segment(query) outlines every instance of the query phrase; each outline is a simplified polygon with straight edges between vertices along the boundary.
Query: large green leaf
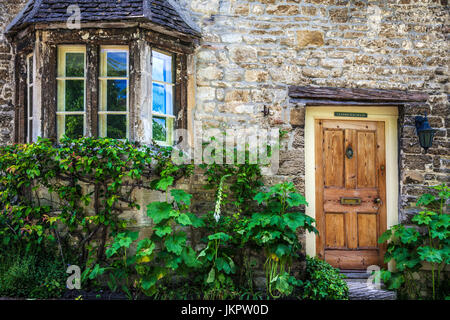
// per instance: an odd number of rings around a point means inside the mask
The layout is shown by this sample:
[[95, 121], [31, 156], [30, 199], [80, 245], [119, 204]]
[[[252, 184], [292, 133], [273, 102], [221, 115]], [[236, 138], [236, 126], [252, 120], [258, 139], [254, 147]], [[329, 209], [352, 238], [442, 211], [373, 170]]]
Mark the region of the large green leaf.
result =
[[286, 200], [286, 201], [290, 207], [294, 207], [302, 205], [308, 205], [304, 196], [298, 193], [291, 193], [287, 199]]
[[168, 251], [180, 255], [183, 249], [183, 246], [186, 242], [186, 234], [183, 232], [181, 232], [167, 237], [165, 241], [165, 245]]
[[197, 260], [196, 252], [190, 247], [186, 246], [183, 250], [181, 256], [185, 264], [189, 267], [195, 268], [201, 265], [201, 261]]
[[259, 204], [260, 204], [266, 201], [270, 198], [270, 194], [262, 192], [261, 192], [257, 194], [254, 198], [258, 203]]
[[396, 234], [400, 239], [401, 242], [405, 244], [410, 244], [415, 242], [419, 239], [420, 235], [418, 231], [415, 229], [411, 227], [409, 228], [403, 228], [396, 232]]
[[139, 258], [143, 258], [144, 256], [148, 256], [152, 255], [153, 252], [156, 247], [156, 244], [149, 239], [147, 238], [140, 241], [139, 242], [137, 246], [136, 253], [136, 254]]
[[171, 269], [174, 270], [178, 269], [180, 264], [183, 260], [181, 256], [175, 256], [171, 255], [173, 256], [168, 256], [166, 262], [166, 266]]
[[418, 253], [421, 259], [432, 263], [441, 263], [443, 259], [441, 251], [435, 248], [433, 248], [429, 246], [424, 246], [426, 247], [421, 247], [417, 249], [417, 253]]
[[156, 185], [156, 188], [160, 190], [165, 191], [169, 188], [168, 187], [172, 185], [174, 181], [174, 178], [171, 176], [167, 176], [169, 177], [165, 177], [161, 179], [160, 179]]
[[223, 271], [227, 274], [230, 274], [231, 272], [231, 267], [226, 260], [222, 257], [218, 257], [215, 262], [216, 264], [217, 270], [220, 271], [222, 270]]
[[169, 203], [165, 202], [151, 202], [147, 207], [147, 215], [151, 218], [152, 218], [155, 224], [158, 224], [165, 219], [166, 219], [170, 218], [170, 214], [172, 210], [172, 206]]
[[191, 201], [192, 195], [187, 193], [183, 190], [177, 189], [171, 190], [171, 194], [174, 198], [174, 200], [179, 204], [191, 205]]
[[194, 214], [187, 211], [186, 216], [187, 214], [191, 222], [193, 227], [198, 228], [205, 226], [205, 224], [203, 220], [199, 218]]
[[447, 229], [449, 229], [450, 227], [450, 215], [448, 214], [441, 214], [436, 216], [435, 215], [435, 219], [433, 223], [433, 228], [434, 226], [434, 225], [439, 228], [439, 227], [443, 227]]
[[157, 280], [158, 279], [154, 276], [150, 276], [143, 279], [142, 278], [141, 284], [142, 288], [147, 291], [148, 290], [149, 290], [156, 284]]
[[213, 266], [208, 274], [207, 280], [206, 281], [207, 283], [211, 283], [214, 282], [215, 278], [215, 270]]
[[427, 194], [423, 194], [418, 200], [416, 204], [416, 206], [426, 206], [428, 205], [436, 199], [434, 195], [429, 194], [425, 193]]
[[275, 253], [278, 257], [282, 257], [291, 253], [291, 248], [288, 246], [284, 244], [278, 244], [276, 248]]
[[441, 240], [442, 240], [446, 239], [450, 237], [450, 230], [442, 228], [436, 229], [434, 229], [434, 228], [430, 230], [430, 234], [432, 238], [438, 238]]
[[302, 227], [305, 225], [305, 221], [307, 217], [306, 215], [300, 212], [294, 212], [286, 214], [283, 217], [285, 222], [290, 229], [294, 232], [295, 232], [297, 228]]
[[[432, 220], [431, 215], [429, 211], [423, 211], [413, 217], [412, 220], [412, 221], [417, 223], [419, 225], [428, 225]], [[431, 213], [435, 214], [432, 212], [431, 212]]]
[[392, 231], [393, 230], [389, 229], [387, 230], [379, 237], [378, 242], [379, 243], [383, 243], [390, 239], [392, 235]]
[[270, 222], [269, 224], [273, 226], [279, 226], [281, 228], [283, 227], [282, 223], [284, 223], [283, 218], [279, 215], [272, 215], [270, 218]]
[[171, 233], [172, 231], [172, 230], [171, 226], [167, 225], [160, 226], [158, 225], [154, 227], [154, 231], [157, 236], [162, 238], [163, 237], [166, 235]]
[[222, 232], [219, 232], [208, 236], [208, 239], [211, 240], [220, 240], [225, 242], [226, 241], [230, 240], [231, 238], [232, 237], [227, 234]]
[[188, 215], [184, 213], [181, 213], [177, 218], [177, 222], [184, 226], [192, 225], [192, 223]]

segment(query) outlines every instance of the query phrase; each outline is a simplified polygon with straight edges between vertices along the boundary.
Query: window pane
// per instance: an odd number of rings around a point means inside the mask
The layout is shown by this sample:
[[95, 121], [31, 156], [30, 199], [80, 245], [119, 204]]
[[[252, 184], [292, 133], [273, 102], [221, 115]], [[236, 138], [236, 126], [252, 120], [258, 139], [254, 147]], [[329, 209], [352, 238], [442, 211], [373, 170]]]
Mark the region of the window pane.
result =
[[107, 137], [109, 138], [120, 139], [126, 139], [127, 135], [127, 116], [125, 115], [107, 115]]
[[84, 116], [82, 115], [66, 115], [65, 118], [65, 135], [72, 139], [76, 139], [81, 138], [84, 134]]
[[84, 111], [84, 80], [66, 80], [65, 101], [65, 111]]
[[28, 78], [29, 84], [32, 84], [33, 82], [33, 58], [32, 56], [28, 58]]
[[107, 76], [112, 77], [127, 77], [127, 53], [125, 52], [108, 52], [107, 55]]
[[28, 122], [28, 142], [30, 142], [31, 143], [33, 138], [32, 137], [33, 122], [34, 121], [30, 120]]
[[170, 85], [165, 85], [157, 83], [153, 83], [153, 112], [162, 114], [173, 115], [173, 93], [172, 95], [173, 87]]
[[29, 87], [28, 90], [29, 91], [28, 96], [28, 104], [29, 108], [28, 113], [29, 111], [28, 117], [32, 117], [33, 113], [33, 87]]
[[127, 111], [127, 80], [107, 80], [107, 111]]
[[166, 119], [164, 118], [153, 117], [153, 139], [157, 141], [166, 141], [167, 139], [166, 123]]
[[66, 77], [84, 77], [84, 53], [66, 53]]
[[152, 56], [153, 56], [152, 63], [152, 76], [154, 80], [172, 83], [172, 56], [168, 55], [155, 51], [153, 51]]

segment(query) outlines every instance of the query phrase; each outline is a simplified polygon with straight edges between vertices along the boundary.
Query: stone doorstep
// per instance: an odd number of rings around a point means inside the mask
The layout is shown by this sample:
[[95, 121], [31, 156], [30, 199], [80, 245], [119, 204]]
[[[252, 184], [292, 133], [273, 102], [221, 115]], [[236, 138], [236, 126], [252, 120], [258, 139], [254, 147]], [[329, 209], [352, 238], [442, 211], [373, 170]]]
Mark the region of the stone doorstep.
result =
[[373, 288], [367, 286], [367, 280], [370, 275], [362, 270], [341, 270], [341, 274], [342, 274], [347, 278], [343, 280], [345, 280], [349, 288], [349, 300], [396, 300], [396, 292], [385, 290], [385, 286], [383, 282], [381, 282], [381, 289], [377, 289]]
[[349, 300], [396, 300], [397, 297], [396, 292], [392, 291], [384, 290], [385, 287], [383, 283], [381, 283], [381, 289], [377, 289], [368, 287], [366, 283], [367, 279], [363, 279], [344, 279], [347, 283], [349, 290]]
[[368, 279], [369, 275], [369, 274], [364, 271], [356, 270], [341, 270], [341, 274], [345, 275], [347, 279]]

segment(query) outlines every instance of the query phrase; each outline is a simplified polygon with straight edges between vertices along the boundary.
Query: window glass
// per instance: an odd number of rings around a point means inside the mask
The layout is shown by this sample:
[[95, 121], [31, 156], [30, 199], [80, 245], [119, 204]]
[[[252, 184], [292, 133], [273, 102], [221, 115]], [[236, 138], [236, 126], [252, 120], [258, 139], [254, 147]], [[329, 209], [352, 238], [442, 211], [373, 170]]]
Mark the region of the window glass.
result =
[[84, 53], [72, 53], [70, 52], [66, 54], [66, 69], [65, 73], [66, 77], [84, 77], [84, 67], [85, 69], [84, 60], [85, 58]]
[[76, 139], [82, 137], [85, 131], [85, 105], [86, 81], [85, 60], [86, 56], [85, 47], [81, 46], [60, 46], [58, 49], [58, 67], [57, 90], [58, 94], [57, 109], [57, 129], [58, 139], [60, 139], [65, 135], [72, 139]]
[[107, 52], [107, 76], [112, 77], [127, 77], [127, 52]]
[[28, 81], [29, 85], [32, 85], [33, 83], [33, 55], [29, 56], [27, 60], [28, 60], [28, 71], [27, 69], [28, 75]]
[[153, 83], [153, 111], [156, 113], [172, 115], [173, 113], [173, 96], [172, 92], [173, 88], [172, 85], [163, 84], [157, 83]]
[[153, 55], [152, 68], [153, 69], [152, 74], [153, 79], [157, 81], [167, 82], [172, 83], [172, 56], [157, 51], [153, 51]]
[[27, 119], [25, 123], [26, 123], [26, 143], [33, 143], [33, 136], [32, 132], [33, 126], [33, 99], [34, 101], [33, 91], [34, 73], [33, 54], [27, 56], [27, 83], [26, 106], [26, 115]]
[[153, 140], [166, 145], [171, 145], [172, 141], [174, 126], [174, 97], [173, 64], [173, 55], [162, 53], [158, 51], [152, 51], [152, 108], [153, 118], [152, 122]]
[[84, 85], [84, 80], [65, 80], [65, 111], [84, 111], [84, 94], [85, 90]]
[[101, 48], [100, 60], [100, 75], [99, 79], [100, 91], [99, 122], [99, 136], [106, 137], [117, 139], [126, 139], [128, 136], [128, 87], [129, 83], [128, 72], [128, 50], [124, 47], [110, 47], [106, 46]]
[[107, 80], [107, 111], [126, 111], [127, 107], [127, 80]]
[[127, 135], [127, 115], [118, 115], [112, 114], [114, 115], [107, 115], [107, 137], [117, 139], [122, 139], [126, 137]]
[[72, 139], [77, 139], [83, 137], [84, 133], [84, 115], [66, 115], [65, 118], [65, 135]]
[[157, 141], [166, 141], [167, 139], [166, 124], [166, 120], [165, 118], [153, 117], [153, 139]]

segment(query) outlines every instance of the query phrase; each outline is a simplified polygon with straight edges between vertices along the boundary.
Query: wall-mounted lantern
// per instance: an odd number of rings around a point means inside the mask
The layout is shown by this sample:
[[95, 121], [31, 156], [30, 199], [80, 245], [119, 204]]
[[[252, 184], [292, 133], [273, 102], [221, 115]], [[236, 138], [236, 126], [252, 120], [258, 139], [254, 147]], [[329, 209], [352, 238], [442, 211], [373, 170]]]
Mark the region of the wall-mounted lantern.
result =
[[420, 116], [416, 116], [415, 118], [415, 122], [416, 130], [419, 140], [420, 145], [423, 149], [424, 147], [425, 153], [426, 153], [428, 149], [432, 146], [433, 138], [436, 131], [430, 127], [427, 117], [427, 115], [425, 112], [425, 117]]

